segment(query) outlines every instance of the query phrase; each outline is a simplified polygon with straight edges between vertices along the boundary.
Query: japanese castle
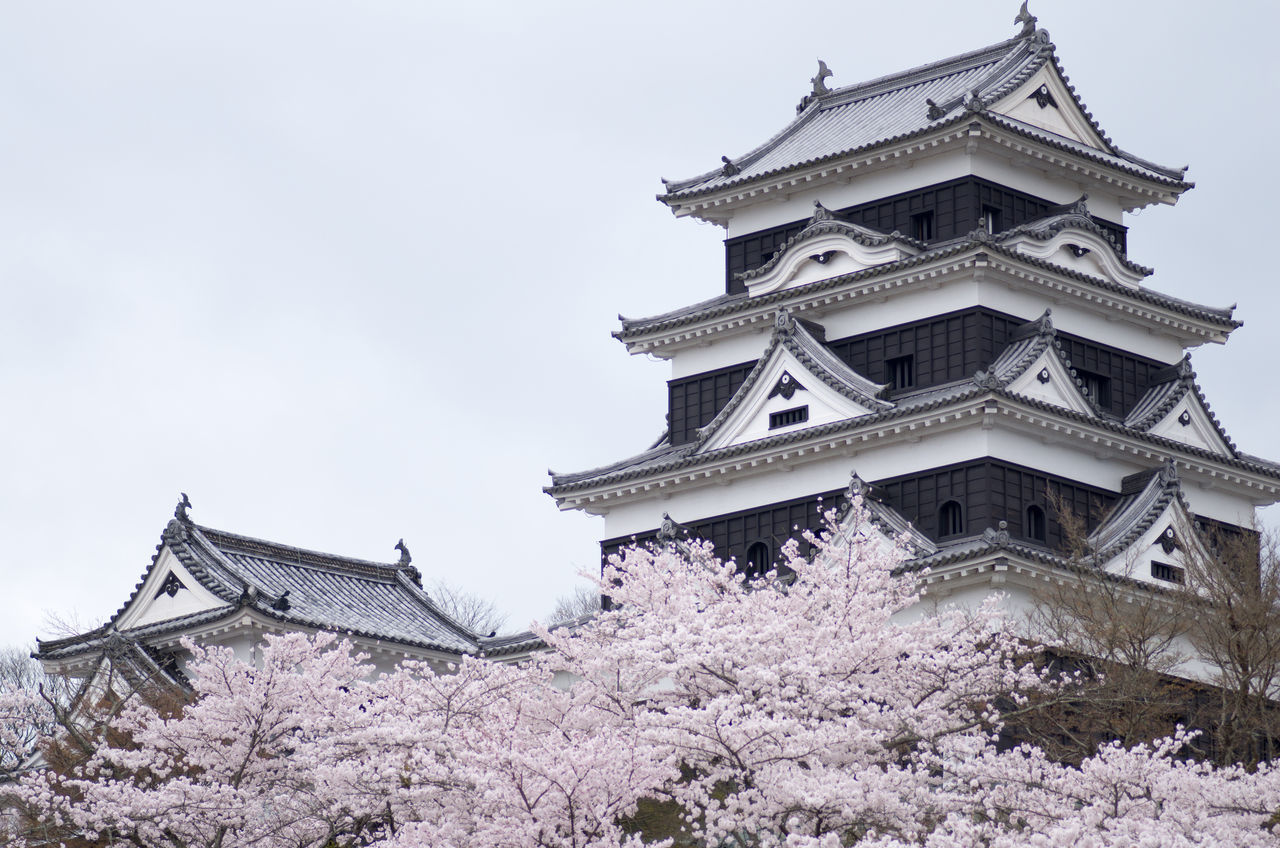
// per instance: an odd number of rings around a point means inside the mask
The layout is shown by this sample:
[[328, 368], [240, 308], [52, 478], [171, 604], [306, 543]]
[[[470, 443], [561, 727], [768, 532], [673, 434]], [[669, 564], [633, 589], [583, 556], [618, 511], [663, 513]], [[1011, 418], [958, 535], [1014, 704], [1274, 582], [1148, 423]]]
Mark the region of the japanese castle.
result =
[[[1178, 582], [1194, 528], [1251, 528], [1255, 507], [1280, 500], [1280, 465], [1239, 452], [1212, 414], [1194, 376], [1189, 350], [1225, 340], [1238, 325], [1232, 309], [1171, 298], [1146, 284], [1153, 271], [1128, 257], [1125, 213], [1176, 201], [1190, 187], [1185, 171], [1135, 157], [1110, 141], [1068, 81], [1055, 47], [1024, 6], [1014, 38], [870, 82], [833, 88], [823, 63], [791, 122], [766, 142], [695, 177], [666, 182], [659, 199], [676, 215], [718, 224], [726, 230], [723, 293], [648, 319], [625, 319], [614, 335], [630, 352], [669, 360], [667, 433], [647, 450], [602, 468], [554, 475], [546, 491], [563, 508], [604, 516], [603, 551], [680, 535], [704, 538], [745, 569], [766, 569], [799, 528], [814, 528], [851, 487], [862, 493], [882, 533], [909, 539], [915, 560], [947, 594], [1024, 593], [1072, 566], [1064, 554], [1064, 511], [1084, 521], [1097, 568], [1152, 586]], [[92, 632], [39, 645], [48, 670], [89, 677], [108, 658], [141, 676], [174, 673], [182, 636], [250, 652], [265, 632], [338, 630], [385, 666], [409, 656], [444, 662], [470, 652], [519, 658], [539, 646], [530, 633], [503, 639], [473, 633], [450, 619], [425, 592], [403, 544], [399, 562], [374, 563], [286, 546], [197, 525], [184, 496], [137, 587], [110, 621]]]
[[822, 62], [792, 121], [754, 149], [691, 178], [668, 181], [658, 199], [675, 213], [726, 229], [723, 294], [667, 313], [623, 321], [614, 335], [631, 352], [669, 360], [667, 431], [650, 449], [605, 467], [553, 476], [546, 490], [561, 506], [604, 516], [603, 552], [680, 533], [709, 540], [743, 569], [766, 569], [798, 528], [813, 528], [851, 485], [861, 492], [886, 536], [908, 535], [918, 564], [949, 590], [1031, 587], [1065, 566], [1063, 518], [1068, 511], [1085, 526], [1094, 563], [1115, 574], [1157, 585], [1181, 581], [1186, 530], [1252, 528], [1255, 507], [1280, 500], [1280, 465], [1241, 453], [1218, 424], [1196, 382], [1189, 351], [1208, 342], [1223, 343], [1240, 323], [1229, 309], [1171, 298], [1146, 284], [1154, 271], [1128, 257], [1125, 214], [1155, 204], [1173, 205], [1191, 187], [1184, 169], [1159, 165], [1122, 150], [1103, 132], [1069, 82], [1054, 45], [1024, 5], [1010, 40], [913, 69], [846, 87], [828, 87], [832, 72]]

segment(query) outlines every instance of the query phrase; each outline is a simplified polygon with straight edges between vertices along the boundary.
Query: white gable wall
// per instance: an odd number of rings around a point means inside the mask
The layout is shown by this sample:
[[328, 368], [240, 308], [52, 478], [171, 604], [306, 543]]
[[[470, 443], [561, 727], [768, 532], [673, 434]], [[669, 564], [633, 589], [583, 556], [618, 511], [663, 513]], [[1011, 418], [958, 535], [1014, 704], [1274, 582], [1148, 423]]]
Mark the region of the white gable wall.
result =
[[[752, 388], [751, 392], [709, 440], [702, 450], [710, 451], [783, 433], [867, 415], [869, 410], [838, 393], [805, 368], [788, 350], [778, 348]], [[770, 414], [803, 406], [808, 408], [808, 418], [805, 422], [778, 429], [769, 429]], [[789, 399], [780, 394], [768, 397], [785, 372], [802, 388]]]
[[[166, 545], [161, 549], [155, 566], [132, 601], [116, 622], [116, 629], [124, 630], [220, 607], [227, 607], [227, 603], [202, 586], [172, 553]], [[160, 590], [170, 573], [176, 575], [185, 587], [172, 596]]]
[[[1204, 408], [1192, 392], [1188, 392], [1165, 417], [1150, 428], [1149, 433], [1179, 442], [1208, 450], [1221, 455], [1230, 456], [1230, 450], [1221, 438]], [[1185, 415], [1189, 422], [1184, 426], [1179, 419]]]
[[[1107, 153], [1105, 145], [1075, 104], [1074, 99], [1051, 64], [1047, 64], [1012, 93], [991, 106], [990, 110], [1093, 147], [1103, 153]], [[1042, 87], [1046, 87], [1056, 105], [1040, 106], [1033, 94]]]
[[1014, 393], [1083, 414], [1092, 415], [1093, 411], [1082, 395], [1074, 379], [1067, 370], [1055, 348], [1050, 345], [1026, 371], [1008, 385], [1007, 390]]

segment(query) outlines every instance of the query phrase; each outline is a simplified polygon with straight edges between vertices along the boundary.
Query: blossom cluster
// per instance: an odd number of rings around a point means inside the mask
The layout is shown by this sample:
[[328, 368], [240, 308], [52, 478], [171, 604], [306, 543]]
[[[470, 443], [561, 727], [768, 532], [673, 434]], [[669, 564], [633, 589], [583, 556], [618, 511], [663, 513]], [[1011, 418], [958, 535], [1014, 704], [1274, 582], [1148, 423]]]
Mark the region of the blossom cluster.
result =
[[1280, 845], [1280, 770], [1219, 769], [1179, 758], [1185, 735], [1132, 749], [1106, 745], [1078, 767], [1053, 762], [1033, 747], [998, 746], [1001, 724], [1066, 683], [1048, 679], [992, 599], [976, 608], [933, 607], [921, 601], [917, 576], [901, 572], [905, 552], [875, 532], [856, 498], [846, 518], [823, 535], [787, 545], [778, 570], [750, 580], [699, 543], [628, 549], [608, 562], [599, 581], [610, 607], [581, 626], [539, 631], [549, 650], [523, 665], [469, 657], [447, 668], [407, 662], [392, 674], [376, 675], [349, 644], [324, 635], [270, 637], [252, 665], [223, 648], [189, 646], [192, 702], [174, 715], [140, 700], [118, 713], [94, 756], [73, 768], [29, 776], [22, 789], [44, 825], [94, 842], [124, 841], [146, 846], [437, 846], [441, 848], [594, 848], [669, 844], [833, 848], [851, 845], [948, 848]]

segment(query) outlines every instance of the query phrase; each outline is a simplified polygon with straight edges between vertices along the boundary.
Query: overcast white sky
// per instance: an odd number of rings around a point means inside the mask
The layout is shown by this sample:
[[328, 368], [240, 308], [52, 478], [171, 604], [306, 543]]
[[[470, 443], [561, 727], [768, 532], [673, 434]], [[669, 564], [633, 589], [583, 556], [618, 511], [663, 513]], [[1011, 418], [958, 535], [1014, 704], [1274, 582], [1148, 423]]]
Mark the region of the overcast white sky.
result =
[[[664, 427], [666, 364], [629, 356], [610, 336], [618, 313], [645, 316], [717, 294], [723, 283], [722, 231], [673, 216], [653, 199], [661, 177], [684, 178], [747, 150], [787, 123], [821, 56], [841, 86], [1009, 38], [1018, 3], [917, 0], [905, 16], [883, 3], [597, 3], [271, 2], [0, 2], [0, 554], [5, 581], [0, 645], [40, 636], [46, 610], [96, 626], [117, 609], [145, 568], [181, 490], [190, 493], [196, 522], [290, 544], [390, 562], [403, 535], [427, 581], [443, 576], [497, 602], [516, 626], [545, 613], [597, 559], [600, 520], [559, 511], [541, 491], [547, 470], [592, 467], [644, 449]], [[1131, 217], [1130, 256], [1157, 269], [1152, 288], [1216, 306], [1238, 301], [1245, 324], [1227, 347], [1200, 349], [1193, 358], [1213, 407], [1243, 450], [1278, 458], [1275, 333], [1280, 312], [1272, 247], [1276, 241], [1277, 11], [1271, 3], [1032, 2], [1085, 102], [1119, 146], [1168, 165], [1191, 164], [1197, 187], [1177, 205]]]

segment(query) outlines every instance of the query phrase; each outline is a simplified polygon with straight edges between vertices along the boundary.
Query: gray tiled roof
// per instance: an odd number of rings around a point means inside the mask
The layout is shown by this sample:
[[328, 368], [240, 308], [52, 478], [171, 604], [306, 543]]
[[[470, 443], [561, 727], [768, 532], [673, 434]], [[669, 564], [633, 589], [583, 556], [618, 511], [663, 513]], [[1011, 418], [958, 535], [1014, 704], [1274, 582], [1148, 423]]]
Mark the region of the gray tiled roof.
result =
[[[843, 87], [816, 97], [780, 132], [753, 150], [731, 160], [732, 164], [691, 178], [666, 182], [666, 193], [658, 198], [670, 203], [870, 149], [979, 117], [994, 121], [1008, 129], [1046, 141], [1153, 181], [1183, 186], [1184, 169], [1167, 168], [1139, 159], [1115, 147], [1079, 100], [1056, 59], [1055, 48], [1044, 29], [1000, 43], [878, 79]], [[1106, 150], [1095, 150], [1022, 123], [994, 115], [985, 108], [1005, 96], [1051, 62], [1063, 78], [1081, 110], [1106, 145]]]
[[124, 606], [101, 628], [72, 638], [40, 643], [42, 657], [66, 656], [90, 651], [117, 632], [115, 624], [137, 595], [150, 572], [158, 565], [160, 551], [167, 546], [195, 579], [227, 605], [127, 631], [121, 635], [143, 639], [219, 619], [238, 609], [249, 609], [282, 623], [337, 632], [403, 645], [460, 654], [473, 653], [480, 647], [479, 637], [448, 617], [421, 588], [417, 571], [406, 563], [384, 564], [301, 549], [205, 527], [175, 518], [166, 527], [155, 557]]
[[1134, 475], [1122, 482], [1121, 497], [1099, 527], [1088, 536], [1089, 547], [1098, 562], [1105, 562], [1125, 549], [1150, 528], [1171, 502], [1180, 497], [1181, 485], [1176, 469], [1171, 462], [1158, 468]]
[[866, 483], [855, 471], [852, 475], [849, 490], [849, 494], [859, 494], [863, 496], [863, 504], [870, 516], [872, 522], [887, 536], [895, 540], [904, 539], [915, 557], [929, 556], [937, 552], [937, 545], [917, 528], [898, 511], [884, 502], [878, 489]]

